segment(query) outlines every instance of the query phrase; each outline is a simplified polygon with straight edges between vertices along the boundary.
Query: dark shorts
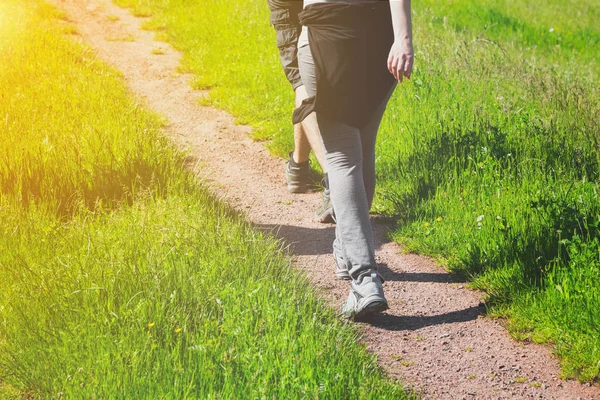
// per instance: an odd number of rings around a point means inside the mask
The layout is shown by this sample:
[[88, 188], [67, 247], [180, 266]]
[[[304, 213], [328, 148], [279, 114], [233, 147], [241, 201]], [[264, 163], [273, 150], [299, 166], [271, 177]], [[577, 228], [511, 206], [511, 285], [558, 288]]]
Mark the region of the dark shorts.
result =
[[277, 44], [280, 54], [280, 60], [287, 78], [294, 90], [300, 86], [302, 86], [302, 82], [298, 66], [297, 49], [298, 39], [302, 28], [298, 20], [298, 14], [303, 10], [303, 1], [299, 0], [268, 0], [269, 7], [271, 11], [271, 16], [270, 20], [276, 31]]

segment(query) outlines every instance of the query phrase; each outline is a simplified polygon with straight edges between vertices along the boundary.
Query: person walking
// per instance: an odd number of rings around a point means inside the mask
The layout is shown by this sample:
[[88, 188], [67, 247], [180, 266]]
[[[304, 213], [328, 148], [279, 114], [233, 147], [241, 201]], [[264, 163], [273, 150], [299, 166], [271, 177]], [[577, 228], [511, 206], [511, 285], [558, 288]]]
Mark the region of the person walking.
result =
[[[316, 211], [316, 218], [320, 223], [333, 222], [334, 214], [329, 192], [328, 176], [322, 142], [316, 118], [314, 114], [308, 116], [300, 123], [294, 124], [294, 150], [290, 153], [285, 173], [288, 191], [292, 193], [302, 193], [307, 191], [310, 183], [310, 174], [309, 155], [312, 148], [316, 158], [324, 173], [323, 182], [324, 189], [322, 203]], [[270, 11], [270, 21], [276, 32], [276, 38], [282, 64], [285, 74], [295, 93], [295, 104], [297, 108], [308, 96], [306, 89], [302, 81], [298, 67], [297, 50], [298, 39], [302, 28], [297, 17], [303, 8], [303, 0], [268, 0]]]
[[303, 10], [298, 16], [303, 27], [298, 44], [298, 55], [300, 74], [309, 96], [294, 112], [294, 122], [298, 123], [315, 111], [323, 142], [328, 171], [332, 202], [336, 213], [336, 232], [333, 248], [337, 278], [350, 280], [350, 293], [340, 309], [345, 317], [357, 319], [389, 309], [383, 288], [383, 280], [377, 269], [372, 229], [369, 214], [375, 190], [375, 144], [378, 129], [389, 99], [397, 83], [411, 77], [414, 55], [412, 40], [411, 7], [410, 0], [305, 0]]

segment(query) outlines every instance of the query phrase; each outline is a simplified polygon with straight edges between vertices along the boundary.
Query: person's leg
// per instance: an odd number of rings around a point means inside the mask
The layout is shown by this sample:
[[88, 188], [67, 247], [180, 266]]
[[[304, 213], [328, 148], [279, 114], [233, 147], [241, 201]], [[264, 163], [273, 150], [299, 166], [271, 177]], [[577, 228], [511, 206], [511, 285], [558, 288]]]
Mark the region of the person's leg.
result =
[[348, 266], [350, 276], [356, 280], [364, 272], [376, 268], [372, 231], [369, 216], [368, 200], [363, 179], [363, 154], [360, 130], [344, 124], [318, 116], [318, 121], [322, 134], [326, 157], [329, 168], [328, 174], [332, 200], [336, 213], [337, 226], [335, 250], [341, 252], [336, 255], [345, 259]]
[[310, 144], [307, 139], [307, 137], [301, 124], [294, 124], [294, 149], [292, 155], [294, 162], [299, 163], [303, 163], [308, 162], [311, 148]]
[[369, 209], [370, 210], [372, 206], [376, 183], [375, 158], [375, 147], [378, 130], [389, 100], [395, 88], [395, 84], [382, 103], [375, 112], [371, 119], [364, 127], [360, 129], [361, 135], [361, 141], [363, 152], [363, 178]]
[[[271, 13], [270, 20], [275, 30], [277, 43], [280, 55], [280, 60], [287, 79], [295, 92], [303, 85], [298, 67], [297, 46], [301, 28], [298, 19], [298, 13], [302, 11], [302, 2], [292, 2], [277, 0], [267, 0]], [[295, 144], [294, 151], [290, 154], [285, 173], [289, 192], [294, 193], [301, 193], [306, 191], [310, 182], [310, 168], [308, 162], [310, 147], [301, 125], [294, 125], [294, 140]]]
[[[375, 113], [372, 119], [360, 131], [362, 151], [362, 172], [363, 182], [367, 199], [368, 210], [371, 210], [374, 194], [376, 181], [375, 164], [375, 145], [377, 132], [387, 104], [389, 97], [385, 100]], [[348, 256], [346, 255], [344, 243], [342, 241], [342, 233], [337, 231], [339, 224], [336, 228], [336, 238], [333, 245], [334, 256], [336, 263], [336, 277], [340, 279], [351, 279], [350, 275], [348, 271], [352, 269], [352, 265], [348, 261]]]
[[[317, 117], [318, 123], [322, 137], [328, 169], [329, 184], [336, 217], [336, 237], [333, 248], [338, 270], [335, 275], [342, 278], [349, 276], [343, 273], [344, 268], [349, 270], [349, 275], [355, 279], [363, 272], [376, 267], [372, 234], [369, 217], [369, 201], [365, 188], [363, 174], [363, 157], [361, 133], [359, 129], [323, 118]], [[315, 68], [309, 46], [303, 46], [298, 49], [299, 66], [301, 75], [309, 96], [315, 95], [316, 91]]]
[[[297, 162], [303, 162], [307, 160], [311, 149], [311, 147], [319, 164], [324, 173], [326, 173], [327, 169], [320, 132], [315, 115], [311, 114], [300, 124], [295, 125], [295, 141], [294, 160]], [[309, 97], [305, 86], [303, 85], [296, 89], [295, 94], [295, 103], [296, 107], [300, 106], [303, 100]]]
[[[383, 292], [382, 280], [377, 271], [372, 231], [369, 214], [371, 200], [369, 200], [365, 186], [363, 151], [363, 142], [361, 130], [317, 115], [317, 119], [322, 137], [328, 169], [329, 183], [331, 190], [331, 195], [336, 217], [336, 238], [334, 242], [334, 255], [337, 266], [336, 275], [340, 278], [344, 269], [351, 278], [350, 293], [347, 300], [342, 306], [342, 312], [346, 317], [355, 318], [387, 309], [388, 305]], [[306, 77], [314, 76], [314, 65], [310, 50], [303, 47], [299, 49], [299, 65], [302, 78], [309, 94], [314, 94], [316, 89]], [[377, 128], [379, 123], [369, 123], [367, 128]], [[371, 140], [367, 140], [365, 144], [371, 147]], [[366, 175], [371, 176], [373, 171], [369, 170]], [[366, 162], [371, 164], [371, 157]]]
[[332, 202], [336, 212], [336, 239], [334, 243], [334, 255], [339, 268], [335, 271], [338, 276], [341, 271], [340, 263], [344, 264], [352, 280], [348, 297], [342, 306], [342, 314], [349, 318], [359, 318], [388, 308], [382, 285], [383, 281], [377, 270], [372, 230], [369, 213], [369, 203], [363, 177], [363, 150], [361, 133], [359, 129], [317, 115], [317, 119], [322, 133], [326, 158], [328, 164]]
[[[324, 186], [323, 199], [321, 206], [316, 211], [317, 220], [320, 222], [334, 222], [335, 218], [334, 208], [330, 200], [330, 196], [327, 161], [325, 157], [321, 134], [315, 113], [313, 113], [302, 122], [302, 124], [318, 161], [323, 169], [324, 173], [323, 186]], [[303, 45], [298, 50], [298, 63], [301, 77], [304, 84], [303, 93], [298, 96], [296, 105], [299, 106], [305, 98], [316, 95], [316, 80], [314, 62], [308, 45]]]

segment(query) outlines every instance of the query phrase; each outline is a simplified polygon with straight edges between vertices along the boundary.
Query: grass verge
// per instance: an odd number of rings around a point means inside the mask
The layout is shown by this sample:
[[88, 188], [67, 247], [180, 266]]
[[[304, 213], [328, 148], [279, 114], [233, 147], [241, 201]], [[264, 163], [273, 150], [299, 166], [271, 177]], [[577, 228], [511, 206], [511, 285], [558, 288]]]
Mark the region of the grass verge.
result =
[[[464, 0], [448, 2], [434, 0], [414, 3], [417, 71], [410, 83], [403, 84], [392, 100], [382, 126], [378, 146], [378, 188], [375, 211], [400, 216], [394, 238], [410, 250], [436, 256], [454, 271], [473, 279], [474, 286], [487, 292], [492, 315], [505, 317], [509, 328], [516, 338], [554, 343], [566, 376], [588, 381], [600, 379], [600, 307], [597, 277], [600, 270], [598, 180], [600, 108], [598, 53], [600, 7], [596, 2], [556, 0], [528, 3]], [[257, 139], [269, 139], [268, 147], [276, 154], [284, 156], [292, 146], [289, 119], [293, 98], [279, 65], [273, 29], [268, 25], [268, 8], [264, 1], [223, 2], [212, 0], [194, 4], [181, 0], [115, 0], [118, 4], [152, 12], [148, 26], [185, 53], [185, 68], [197, 74], [196, 87], [212, 88], [209, 102], [237, 114], [240, 122], [255, 126]]]
[[290, 262], [274, 240], [263, 236], [200, 188], [194, 178], [182, 168], [184, 159], [160, 133], [160, 120], [130, 100], [117, 73], [95, 59], [90, 49], [63, 35], [70, 30], [55, 9], [38, 0], [0, 0], [0, 54], [0, 168], [0, 398], [84, 398], [406, 398], [401, 387], [385, 378], [350, 326], [343, 324], [313, 293], [302, 276], [290, 268]]

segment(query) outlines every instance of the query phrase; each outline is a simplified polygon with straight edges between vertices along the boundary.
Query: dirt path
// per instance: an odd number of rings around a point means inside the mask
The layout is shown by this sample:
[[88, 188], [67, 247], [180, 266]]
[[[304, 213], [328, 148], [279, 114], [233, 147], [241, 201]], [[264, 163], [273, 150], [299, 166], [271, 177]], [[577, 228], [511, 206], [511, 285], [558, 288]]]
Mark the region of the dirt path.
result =
[[[258, 227], [271, 230], [289, 243], [296, 257], [296, 265], [305, 271], [336, 308], [347, 295], [348, 284], [334, 280], [334, 264], [330, 253], [334, 227], [313, 222], [313, 211], [320, 199], [320, 194], [289, 195], [283, 181], [284, 162], [269, 155], [262, 145], [249, 139], [250, 128], [235, 125], [232, 117], [223, 112], [197, 105], [202, 93], [191, 89], [188, 83], [191, 76], [176, 73], [181, 56], [168, 45], [153, 40], [153, 34], [140, 29], [142, 20], [104, 0], [51, 0], [63, 9], [78, 27], [82, 40], [92, 46], [100, 57], [123, 72], [127, 84], [144, 105], [165, 116], [168, 120], [167, 133], [182, 147], [191, 150], [195, 167], [218, 196], [246, 213], [248, 218]], [[390, 375], [397, 377], [430, 399], [504, 399], [531, 398], [554, 399], [600, 399], [600, 388], [558, 379], [559, 368], [549, 349], [542, 346], [514, 342], [497, 322], [483, 317], [479, 294], [469, 290], [426, 258], [400, 254], [398, 246], [387, 241], [385, 224], [376, 222], [374, 226], [378, 255], [386, 282], [386, 292], [392, 309], [362, 327], [368, 347], [379, 355], [381, 363]], [[157, 47], [165, 51], [162, 55], [151, 54]], [[133, 37], [134, 41], [122, 40]]]

